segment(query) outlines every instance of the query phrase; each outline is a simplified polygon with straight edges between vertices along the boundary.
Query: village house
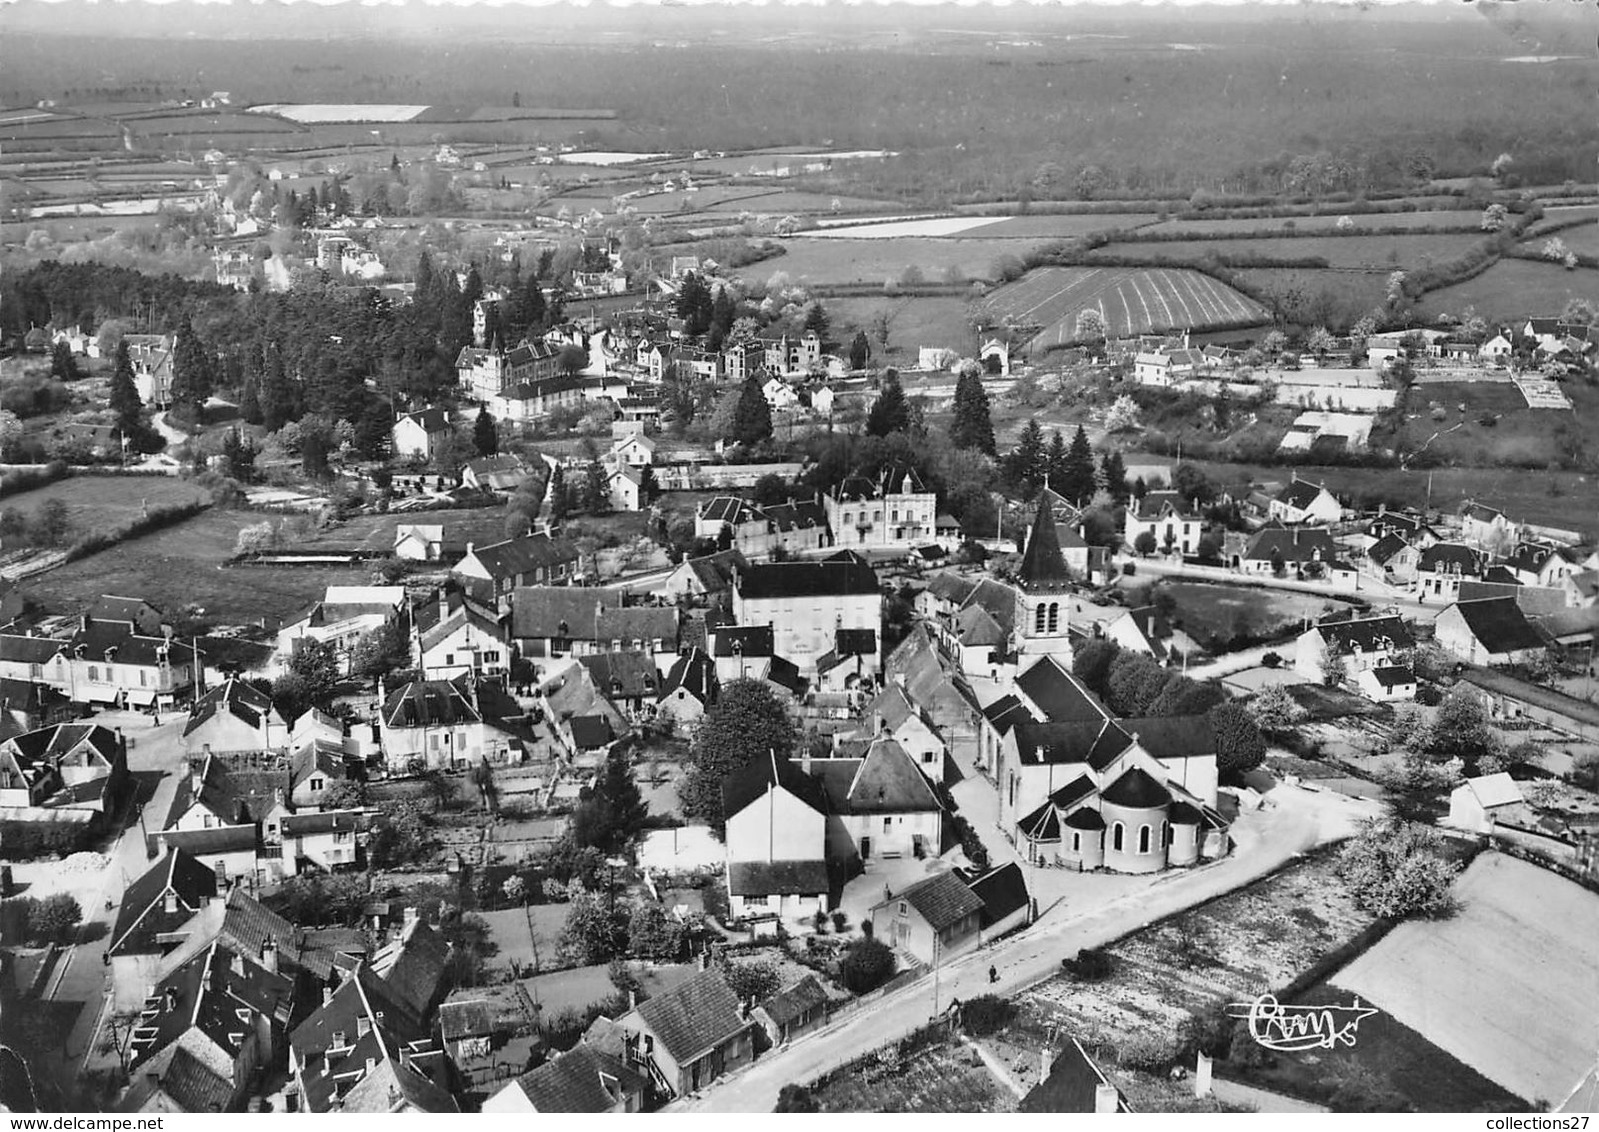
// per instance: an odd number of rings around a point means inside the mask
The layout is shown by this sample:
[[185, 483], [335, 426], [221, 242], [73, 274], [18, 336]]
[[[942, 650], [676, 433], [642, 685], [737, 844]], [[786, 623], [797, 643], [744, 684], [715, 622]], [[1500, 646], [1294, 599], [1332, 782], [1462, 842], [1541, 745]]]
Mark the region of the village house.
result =
[[753, 1031], [757, 1025], [744, 1016], [741, 1005], [719, 969], [702, 971], [684, 982], [650, 998], [616, 1020], [623, 1035], [625, 1063], [646, 1073], [663, 1099], [686, 1096], [754, 1058]]
[[839, 733], [834, 737], [839, 740], [849, 739], [867, 743], [878, 737], [893, 739], [919, 766], [933, 782], [943, 782], [946, 777], [945, 759], [948, 749], [935, 722], [909, 695], [898, 683], [888, 682], [882, 691], [867, 705], [864, 715], [865, 727], [856, 734]]
[[185, 851], [169, 848], [164, 855], [125, 888], [107, 946], [115, 998], [114, 1008], [124, 1012], [139, 1009], [154, 985], [162, 957], [172, 951], [184, 937], [178, 930], [220, 895], [216, 874]]
[[821, 417], [832, 417], [835, 408], [837, 395], [834, 389], [827, 385], [821, 385], [813, 390], [811, 394], [811, 405], [814, 413]]
[[752, 1012], [752, 1016], [765, 1030], [768, 1041], [774, 1046], [782, 1045], [825, 1024], [828, 1013], [829, 997], [814, 974], [807, 974], [796, 983], [779, 991], [758, 1005]]
[[1151, 491], [1141, 498], [1134, 497], [1127, 508], [1124, 526], [1124, 541], [1128, 549], [1137, 551], [1139, 537], [1147, 532], [1153, 537], [1156, 549], [1168, 553], [1195, 554], [1204, 529], [1203, 516], [1185, 507], [1181, 495], [1174, 491]]
[[511, 633], [522, 657], [539, 658], [577, 657], [607, 652], [634, 651], [654, 655], [678, 653], [680, 616], [676, 607], [661, 605], [628, 605], [626, 590], [594, 587], [518, 586], [511, 594]]
[[1483, 560], [1478, 551], [1462, 543], [1440, 542], [1425, 549], [1418, 555], [1416, 570], [1416, 588], [1417, 600], [1424, 603], [1430, 598], [1442, 601], [1453, 601], [1458, 597], [1462, 581], [1480, 578], [1483, 572]]
[[72, 636], [63, 639], [9, 635], [0, 638], [0, 674], [42, 682], [68, 696], [74, 703], [95, 706], [121, 706], [165, 710], [188, 700], [199, 679], [203, 657], [191, 644], [161, 636], [145, 636], [132, 631], [125, 622], [98, 623], [85, 614]]
[[953, 872], [945, 871], [918, 881], [887, 897], [870, 910], [873, 936], [920, 963], [934, 967], [977, 948], [980, 940], [980, 923], [983, 901]]
[[648, 1076], [581, 1040], [576, 1046], [513, 1080], [484, 1102], [481, 1109], [482, 1113], [547, 1113], [551, 1114], [626, 1113], [642, 1111], [648, 1091]]
[[859, 757], [801, 758], [800, 768], [821, 782], [827, 803], [826, 852], [829, 861], [869, 863], [877, 859], [937, 857], [941, 847], [943, 809], [929, 776], [915, 759], [892, 738], [880, 737], [872, 739]]
[[1540, 542], [1523, 541], [1499, 562], [1514, 574], [1517, 581], [1526, 586], [1550, 588], [1560, 587], [1564, 579], [1582, 571], [1585, 554], [1577, 548]]
[[78, 717], [80, 713], [69, 698], [53, 688], [40, 682], [0, 676], [0, 740], [28, 731], [70, 721]]
[[629, 467], [637, 469], [653, 465], [655, 455], [658, 445], [656, 441], [642, 432], [634, 431], [616, 441], [606, 455], [606, 461], [609, 465], [617, 467]]
[[531, 739], [523, 710], [497, 686], [467, 674], [451, 679], [414, 680], [387, 694], [380, 682], [380, 732], [383, 754], [390, 767], [402, 769], [415, 761], [429, 769], [468, 767], [485, 760], [491, 763], [520, 762]]
[[445, 528], [443, 524], [402, 524], [396, 525], [393, 552], [395, 557], [411, 561], [439, 561], [445, 557], [446, 551]]
[[1449, 826], [1475, 834], [1490, 834], [1499, 821], [1520, 817], [1524, 808], [1525, 799], [1519, 787], [1506, 771], [1468, 779], [1451, 791], [1448, 817], [1444, 820]]
[[192, 705], [180, 741], [186, 755], [193, 756], [203, 752], [261, 751], [283, 747], [289, 740], [289, 729], [269, 697], [251, 685], [233, 677], [202, 695]]
[[1405, 665], [1415, 643], [1413, 635], [1399, 616], [1393, 614], [1373, 616], [1335, 615], [1324, 618], [1296, 639], [1294, 669], [1311, 682], [1322, 682], [1324, 664], [1329, 656], [1339, 658], [1350, 679], [1367, 670]]
[[827, 910], [833, 885], [826, 851], [826, 797], [821, 784], [794, 762], [771, 752], [753, 758], [744, 769], [728, 777], [722, 785], [726, 881], [731, 915], [736, 919], [767, 915], [796, 922]]
[[1365, 697], [1376, 702], [1397, 702], [1414, 700], [1419, 683], [1409, 665], [1393, 664], [1360, 670], [1354, 674], [1352, 682]]
[[1520, 535], [1520, 526], [1499, 510], [1471, 500], [1464, 507], [1460, 518], [1461, 536], [1464, 542], [1476, 548], [1490, 552], [1496, 552], [1514, 546]]
[[392, 428], [391, 441], [393, 455], [397, 458], [408, 458], [426, 462], [433, 462], [438, 459], [453, 435], [453, 429], [446, 410], [434, 407], [400, 414]]
[[617, 651], [581, 656], [578, 661], [586, 670], [596, 690], [629, 720], [637, 721], [653, 717], [656, 702], [662, 686], [661, 673], [654, 659], [647, 653], [636, 651]]
[[10, 819], [28, 821], [58, 821], [78, 825], [86, 825], [100, 815], [112, 812], [125, 791], [128, 781], [125, 737], [105, 726], [89, 723], [61, 723], [16, 735], [0, 743], [0, 806]]
[[662, 682], [656, 705], [657, 713], [666, 715], [681, 726], [690, 726], [699, 720], [715, 700], [719, 690], [719, 680], [714, 662], [700, 649], [696, 648], [680, 656], [671, 666]]
[[1513, 353], [1514, 348], [1511, 340], [1505, 333], [1496, 333], [1482, 344], [1479, 350], [1479, 357], [1485, 361], [1498, 364], [1507, 362]]
[[541, 338], [524, 342], [509, 350], [464, 346], [456, 359], [458, 382], [462, 392], [474, 400], [485, 403], [519, 384], [539, 382], [556, 377], [559, 371], [559, 348]]
[[278, 826], [282, 876], [293, 876], [308, 870], [324, 874], [343, 868], [359, 868], [364, 860], [370, 825], [368, 813], [360, 808], [283, 814]]
[[569, 757], [595, 759], [606, 751], [613, 742], [627, 733], [629, 726], [626, 714], [608, 699], [607, 690], [600, 687], [590, 667], [580, 662], [564, 668], [539, 687], [540, 703], [560, 745]]
[[1037, 660], [1017, 678], [1013, 691], [989, 706], [996, 777], [1000, 792], [999, 827], [1031, 863], [1138, 873], [1156, 871], [1222, 855], [1227, 848], [1226, 823], [1215, 810], [1218, 782], [1215, 739], [1207, 717], [1168, 717], [1118, 720], [1054, 657]]
[[623, 512], [636, 512], [644, 509], [647, 502], [646, 476], [649, 468], [641, 470], [626, 466], [610, 469], [604, 476], [608, 498], [613, 510]]
[[102, 595], [88, 611], [92, 622], [123, 625], [129, 632], [148, 637], [159, 637], [172, 635], [161, 611], [142, 598], [113, 595]]
[[847, 548], [906, 548], [938, 543], [937, 498], [914, 470], [888, 471], [877, 484], [861, 476], [853, 476], [842, 482], [832, 495], [824, 497], [827, 524], [833, 533], [835, 545]]
[[219, 881], [245, 876], [257, 877], [262, 826], [275, 814], [287, 813], [285, 776], [280, 768], [254, 769], [234, 766], [214, 753], [204, 752], [187, 760], [165, 818], [147, 840], [152, 853], [174, 848], [182, 849], [212, 867]]
[[455, 590], [441, 590], [435, 600], [413, 607], [411, 611], [412, 630], [410, 644], [413, 664], [429, 678], [450, 680], [469, 673], [479, 679], [502, 680], [510, 674], [513, 652], [507, 619], [492, 607], [486, 606]]
[[463, 583], [468, 592], [483, 601], [496, 603], [503, 609], [508, 608], [513, 589], [526, 586], [563, 585], [576, 580], [579, 554], [575, 547], [549, 533], [531, 533], [520, 537], [480, 547], [468, 542], [465, 556], [452, 569], [452, 574]]
[[1193, 377], [1205, 365], [1201, 351], [1185, 348], [1179, 349], [1138, 353], [1134, 360], [1134, 378], [1139, 384], [1160, 387], [1169, 387], [1179, 382]]
[[399, 616], [407, 595], [404, 586], [328, 586], [322, 599], [286, 622], [278, 631], [276, 656], [280, 666], [286, 666], [303, 642], [331, 644], [347, 671], [352, 654], [363, 638], [386, 627]]
[[499, 420], [523, 424], [540, 421], [559, 411], [581, 409], [585, 401], [586, 380], [579, 374], [557, 374], [536, 380], [520, 382], [507, 386], [484, 401], [485, 408]]
[[170, 408], [171, 403], [171, 389], [174, 375], [173, 358], [175, 339], [169, 335], [141, 334], [124, 334], [123, 341], [127, 346], [134, 373], [135, 385], [142, 403], [154, 409]]
[[462, 468], [461, 481], [464, 487], [486, 492], [507, 493], [513, 492], [530, 477], [530, 471], [519, 457], [511, 454], [497, 454], [468, 461]]
[[883, 598], [876, 573], [863, 560], [850, 555], [817, 562], [791, 562], [754, 565], [734, 577], [733, 614], [736, 625], [772, 625], [775, 653], [793, 662], [807, 675], [830, 670], [845, 656], [859, 658], [858, 677], [878, 672], [877, 636], [881, 623]]
[[1353, 588], [1357, 574], [1356, 568], [1341, 557], [1339, 548], [1328, 530], [1322, 527], [1289, 527], [1273, 524], [1262, 528], [1246, 539], [1229, 536], [1223, 551], [1234, 568], [1246, 574], [1301, 575], [1307, 578], [1323, 577]]
[[1377, 539], [1359, 560], [1359, 566], [1362, 571], [1390, 584], [1407, 586], [1414, 583], [1421, 554], [1420, 550], [1406, 541], [1404, 537], [1396, 533], [1388, 533]]
[[[955, 774], [975, 765], [978, 759], [982, 712], [977, 696], [958, 668], [945, 664], [927, 624], [918, 622], [886, 660], [884, 670], [885, 682], [901, 689], [921, 714], [928, 719], [945, 748], [946, 758], [942, 768], [943, 781], [951, 782]], [[914, 755], [916, 751], [913, 740], [911, 745], [901, 744]]]
[[771, 411], [775, 413], [792, 411], [800, 405], [799, 395], [791, 385], [777, 377], [771, 377], [762, 388], [762, 393]]
[[1157, 607], [1151, 605], [1127, 609], [1098, 621], [1094, 624], [1094, 636], [1115, 642], [1121, 648], [1151, 656], [1162, 662], [1199, 652], [1198, 644], [1187, 634], [1174, 628]]
[[696, 538], [713, 540], [749, 558], [767, 558], [778, 552], [795, 554], [831, 546], [831, 534], [826, 513], [820, 500], [791, 500], [782, 504], [759, 506], [739, 496], [715, 496], [702, 503], [696, 512], [695, 526]]
[[1301, 480], [1296, 476], [1272, 499], [1268, 512], [1268, 518], [1289, 525], [1308, 523], [1329, 524], [1338, 522], [1342, 519], [1343, 509], [1337, 498], [1322, 485]]
[[739, 550], [730, 549], [694, 558], [686, 558], [670, 573], [662, 584], [660, 592], [671, 599], [704, 598], [714, 605], [730, 599], [735, 572], [748, 569], [749, 562]]
[[1527, 663], [1543, 655], [1549, 646], [1548, 638], [1525, 616], [1514, 598], [1504, 597], [1455, 602], [1441, 612], [1434, 622], [1436, 642], [1467, 663], [1488, 666]]

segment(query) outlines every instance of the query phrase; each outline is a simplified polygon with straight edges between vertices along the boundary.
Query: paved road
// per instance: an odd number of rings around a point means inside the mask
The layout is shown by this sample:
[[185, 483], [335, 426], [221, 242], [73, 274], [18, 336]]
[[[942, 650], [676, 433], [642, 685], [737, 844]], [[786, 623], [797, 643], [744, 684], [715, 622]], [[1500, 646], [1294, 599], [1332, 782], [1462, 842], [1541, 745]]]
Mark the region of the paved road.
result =
[[[1151, 885], [1082, 915], [1075, 915], [1069, 905], [1057, 908], [1027, 931], [946, 964], [934, 977], [928, 976], [876, 1004], [770, 1054], [742, 1072], [669, 1106], [667, 1111], [771, 1112], [782, 1085], [807, 1081], [922, 1024], [956, 997], [968, 998], [994, 990], [1011, 996], [1058, 973], [1060, 960], [1086, 947], [1100, 946], [1127, 933], [1253, 881], [1317, 845], [1347, 837], [1359, 819], [1377, 814], [1376, 804], [1279, 785], [1270, 792], [1268, 809], [1241, 816], [1233, 828], [1238, 845], [1229, 857], [1202, 868], [1164, 873]], [[997, 988], [988, 984], [989, 965], [997, 967], [1000, 976]]]

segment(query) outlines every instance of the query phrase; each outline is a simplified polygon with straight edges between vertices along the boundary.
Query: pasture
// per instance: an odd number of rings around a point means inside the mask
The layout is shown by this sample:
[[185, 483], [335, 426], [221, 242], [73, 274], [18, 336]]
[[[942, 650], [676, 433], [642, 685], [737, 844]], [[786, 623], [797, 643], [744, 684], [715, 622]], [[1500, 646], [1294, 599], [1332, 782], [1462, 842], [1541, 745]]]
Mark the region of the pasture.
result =
[[1155, 221], [1155, 215], [1144, 213], [1106, 213], [1102, 214], [1052, 214], [1022, 215], [1000, 218], [996, 222], [960, 235], [1019, 238], [1024, 237], [1045, 239], [1074, 237], [1102, 231], [1138, 229]]
[[993, 264], [1000, 255], [1023, 255], [1039, 241], [1023, 239], [942, 239], [926, 237], [903, 237], [891, 239], [847, 240], [802, 236], [781, 241], [787, 254], [739, 269], [739, 274], [750, 280], [764, 279], [781, 270], [794, 281], [815, 284], [881, 284], [915, 266], [927, 281], [936, 282], [948, 279], [993, 279]]
[[718, 203], [700, 206], [711, 213], [750, 211], [759, 214], [807, 214], [822, 213], [848, 215], [898, 210], [901, 206], [893, 202], [850, 196], [840, 196], [770, 187], [741, 185], [726, 187], [727, 196]]
[[1507, 1090], [1527, 1100], [1561, 1103], [1592, 1068], [1594, 1004], [1599, 1000], [1599, 897], [1548, 871], [1502, 854], [1486, 853], [1478, 857], [1454, 886], [1460, 909], [1451, 919], [1406, 922], [1331, 978], [1335, 984], [1366, 999]]
[[954, 350], [964, 355], [973, 355], [978, 344], [968, 321], [968, 300], [959, 296], [935, 296], [904, 298], [876, 296], [827, 298], [826, 307], [832, 320], [835, 338], [848, 342], [858, 328], [866, 330], [875, 355], [881, 349], [872, 332], [873, 321], [878, 312], [890, 313], [890, 336], [887, 363], [904, 366], [915, 362], [919, 347], [936, 347]]
[[1570, 300], [1578, 298], [1592, 301], [1599, 297], [1599, 271], [1583, 268], [1568, 270], [1556, 264], [1517, 259], [1503, 259], [1472, 279], [1429, 293], [1423, 300], [1421, 312], [1425, 318], [1444, 313], [1457, 314], [1468, 306], [1475, 307], [1478, 313], [1493, 320], [1512, 320], [1535, 315], [1557, 314]]
[[71, 476], [22, 493], [8, 495], [2, 503], [7, 510], [14, 508], [31, 518], [47, 500], [58, 499], [67, 505], [74, 537], [115, 526], [137, 517], [144, 507], [155, 508], [193, 503], [208, 498], [208, 492], [189, 481], [165, 476]]
[[[1336, 231], [1342, 217], [1335, 210], [1322, 215], [1285, 217], [1173, 219], [1151, 225], [1145, 230], [1145, 234], [1185, 233], [1200, 237], [1214, 233], [1252, 232], [1279, 232], [1284, 235]], [[1357, 214], [1349, 216], [1354, 231], [1397, 228], [1416, 229], [1442, 228], [1479, 231], [1480, 213], [1476, 211], [1448, 210]]]
[[1168, 594], [1177, 602], [1171, 622], [1208, 647], [1225, 644], [1236, 636], [1267, 637], [1299, 631], [1304, 624], [1316, 620], [1330, 609], [1340, 611], [1348, 607], [1346, 602], [1316, 594], [1199, 582], [1162, 581], [1159, 585], [1160, 592]]
[[1086, 266], [1040, 268], [984, 297], [979, 307], [996, 323], [1007, 320], [1020, 325], [1042, 327], [1035, 343], [1043, 347], [1075, 341], [1077, 316], [1085, 309], [1096, 309], [1104, 319], [1107, 334], [1114, 337], [1172, 330], [1194, 330], [1265, 322], [1267, 315], [1263, 307], [1213, 278], [1192, 270], [1176, 268], [1162, 269], [1107, 268]]
[[1398, 432], [1374, 433], [1373, 443], [1381, 447], [1397, 446], [1408, 453], [1423, 448], [1449, 462], [1534, 466], [1548, 464], [1594, 447], [1581, 421], [1599, 421], [1599, 391], [1580, 382], [1567, 382], [1560, 388], [1571, 398], [1575, 411], [1529, 408], [1526, 399], [1514, 384], [1483, 382], [1441, 382], [1415, 385], [1409, 393], [1404, 421]]
[[1119, 241], [1105, 245], [1097, 254], [1109, 256], [1180, 260], [1194, 260], [1212, 252], [1219, 257], [1255, 257], [1280, 260], [1319, 258], [1332, 268], [1390, 269], [1413, 268], [1450, 261], [1466, 253], [1483, 239], [1481, 231], [1452, 233], [1423, 233], [1375, 236], [1347, 236], [1313, 235], [1241, 239], [1150, 241]]
[[117, 545], [39, 576], [30, 584], [49, 595], [52, 607], [69, 613], [88, 608], [104, 593], [139, 595], [172, 614], [194, 604], [204, 609], [204, 619], [215, 624], [263, 623], [270, 630], [320, 596], [327, 585], [370, 584], [373, 571], [340, 567], [226, 568], [222, 564], [233, 555], [239, 529], [262, 521], [260, 514], [212, 509], [184, 522]]

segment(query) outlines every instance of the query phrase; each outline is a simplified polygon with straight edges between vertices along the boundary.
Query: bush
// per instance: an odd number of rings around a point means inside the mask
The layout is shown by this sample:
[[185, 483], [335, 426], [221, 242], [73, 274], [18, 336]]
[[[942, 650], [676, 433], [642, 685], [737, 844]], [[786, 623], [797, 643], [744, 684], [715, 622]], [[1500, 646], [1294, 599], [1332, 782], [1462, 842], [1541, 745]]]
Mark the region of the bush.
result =
[[69, 894], [59, 893], [42, 899], [26, 896], [0, 901], [0, 938], [9, 942], [37, 946], [72, 943], [82, 918], [82, 911], [76, 899]]
[[891, 948], [877, 939], [862, 939], [851, 946], [840, 963], [840, 976], [844, 986], [854, 994], [866, 994], [887, 982], [897, 972], [897, 960]]
[[723, 973], [729, 987], [741, 1001], [751, 1001], [758, 1004], [770, 998], [781, 989], [782, 978], [780, 970], [772, 960], [762, 959], [743, 962], [729, 963]]
[[1103, 981], [1113, 974], [1116, 966], [1114, 958], [1107, 952], [1098, 948], [1081, 949], [1074, 958], [1063, 961], [1063, 968], [1074, 980], [1087, 983]]
[[69, 470], [67, 465], [59, 460], [47, 464], [34, 466], [13, 468], [0, 475], [0, 497], [8, 497], [49, 484], [65, 477]]
[[973, 997], [961, 1007], [961, 1025], [969, 1034], [979, 1037], [995, 1034], [1010, 1022], [1016, 1011], [1014, 1004], [995, 995], [987, 994]]
[[1176, 1041], [1168, 1035], [1147, 1031], [1138, 1033], [1121, 1043], [1117, 1052], [1119, 1065], [1149, 1072], [1159, 1072], [1168, 1068], [1177, 1058], [1179, 1054]]
[[1136, 571], [1135, 563], [1130, 562], [1123, 563], [1122, 571], [1123, 575], [1130, 577], [1135, 575]]
[[1266, 653], [1262, 658], [1262, 666], [1269, 669], [1275, 669], [1280, 667], [1283, 663], [1283, 659], [1279, 653], [1272, 651]]
[[98, 833], [91, 823], [83, 825], [48, 822], [0, 821], [0, 845], [4, 845], [6, 858], [13, 861], [26, 860], [55, 855], [66, 856], [78, 851], [90, 848], [97, 839]]
[[845, 931], [847, 926], [848, 920], [847, 914], [843, 910], [839, 910], [832, 913], [831, 917], [835, 932], [841, 933]]
[[804, 1085], [784, 1085], [780, 1091], [775, 1111], [779, 1113], [817, 1113], [821, 1111], [819, 1104], [809, 1090]]

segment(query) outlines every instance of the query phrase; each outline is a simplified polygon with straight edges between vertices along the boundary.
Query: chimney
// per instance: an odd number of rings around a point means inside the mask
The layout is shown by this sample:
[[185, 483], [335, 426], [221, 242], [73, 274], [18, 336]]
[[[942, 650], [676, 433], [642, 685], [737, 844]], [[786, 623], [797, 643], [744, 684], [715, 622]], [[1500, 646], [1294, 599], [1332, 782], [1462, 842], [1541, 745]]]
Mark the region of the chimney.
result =
[[163, 912], [167, 914], [176, 914], [178, 910], [178, 902], [176, 893], [169, 888], [163, 893]]
[[80, 631], [85, 632], [89, 630], [92, 620], [88, 613], [85, 613], [80, 616]]
[[1052, 1049], [1046, 1046], [1040, 1050], [1040, 1081], [1047, 1080], [1052, 1070], [1054, 1057]]
[[1095, 1105], [1094, 1112], [1099, 1115], [1118, 1112], [1119, 1102], [1119, 1094], [1113, 1085], [1103, 1083], [1096, 1085], [1094, 1101]]
[[708, 951], [701, 951], [698, 957], [698, 967], [700, 971], [704, 971], [708, 969]]
[[1195, 1097], [1204, 1097], [1212, 1094], [1213, 1077], [1212, 1058], [1200, 1051], [1197, 1055], [1196, 1067], [1193, 1082], [1193, 1089]]
[[277, 974], [279, 970], [278, 950], [275, 941], [269, 937], [263, 941], [260, 954], [261, 964], [265, 970], [272, 974]]
[[333, 988], [325, 984], [322, 989], [322, 1001], [324, 1006], [330, 1003], [334, 993]]
[[635, 989], [628, 989], [628, 1008], [630, 1012], [636, 1009], [637, 1005], [637, 998]]
[[403, 910], [403, 923], [407, 926], [419, 919], [419, 914], [418, 909], [414, 906], [406, 906]]
[[234, 974], [242, 977], [245, 973], [244, 968], [244, 961], [243, 956], [237, 953], [233, 953], [230, 965]]

